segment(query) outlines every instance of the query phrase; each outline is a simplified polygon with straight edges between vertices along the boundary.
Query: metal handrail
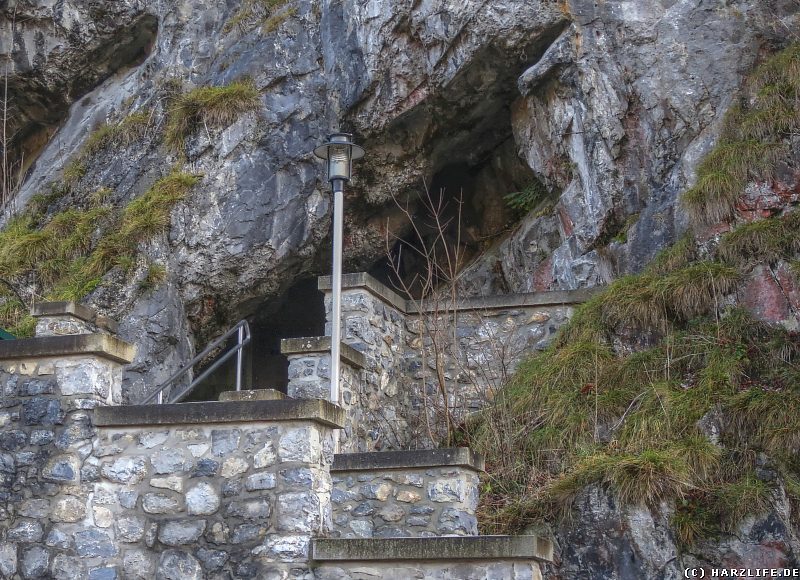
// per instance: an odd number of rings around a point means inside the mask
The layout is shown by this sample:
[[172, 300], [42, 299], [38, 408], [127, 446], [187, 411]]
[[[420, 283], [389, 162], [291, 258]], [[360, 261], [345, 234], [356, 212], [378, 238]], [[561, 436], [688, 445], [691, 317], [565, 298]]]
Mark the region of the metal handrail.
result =
[[251, 340], [251, 333], [247, 320], [242, 320], [223, 335], [211, 342], [208, 346], [181, 369], [175, 373], [139, 404], [148, 404], [156, 398], [160, 405], [164, 402], [164, 390], [194, 367], [199, 362], [215, 350], [232, 336], [238, 333], [238, 340], [234, 348], [228, 351], [175, 396], [171, 398], [170, 402], [177, 403], [187, 395], [200, 383], [236, 353], [237, 358], [236, 379], [236, 391], [242, 391], [243, 353], [243, 349]]

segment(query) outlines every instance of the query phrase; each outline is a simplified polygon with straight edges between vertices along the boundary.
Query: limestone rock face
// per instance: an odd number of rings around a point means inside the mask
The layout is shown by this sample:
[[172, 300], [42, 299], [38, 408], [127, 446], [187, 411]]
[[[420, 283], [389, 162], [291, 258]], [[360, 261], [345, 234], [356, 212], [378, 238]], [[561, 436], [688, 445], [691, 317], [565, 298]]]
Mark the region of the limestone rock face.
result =
[[[477, 294], [506, 287], [515, 292], [548, 289], [600, 285], [621, 274], [637, 271], [686, 228], [686, 219], [677, 203], [678, 194], [693, 183], [694, 171], [719, 134], [721, 120], [741, 84], [743, 74], [750, 70], [757, 58], [781, 36], [782, 23], [797, 22], [797, 9], [770, 3], [743, 2], [723, 6], [718, 2], [595, 2], [578, 0], [569, 2], [572, 23], [547, 50], [543, 57], [519, 77], [520, 98], [512, 106], [512, 124], [519, 153], [548, 187], [561, 192], [553, 211], [540, 216], [532, 212], [507, 239], [474, 266], [465, 287]], [[548, 235], [556, 225], [560, 236]]]
[[[327, 262], [330, 201], [323, 168], [310, 153], [331, 130], [350, 129], [368, 150], [347, 193], [346, 248], [348, 269], [367, 268], [383, 258], [387, 231], [402, 236], [410, 224], [391, 199], [397, 193], [416, 212], [415, 200], [424, 185], [466, 189], [469, 237], [482, 252], [464, 276], [464, 293], [480, 294], [594, 286], [641, 267], [686, 226], [676, 198], [693, 180], [696, 167], [719, 133], [722, 118], [745, 75], [761, 55], [785, 42], [785, 30], [797, 30], [798, 4], [789, 0], [603, 0], [460, 0], [291, 0], [286, 18], [269, 27], [257, 22], [226, 26], [242, 7], [240, 0], [16, 0], [0, 7], [0, 53], [9, 63], [9, 93], [16, 108], [14, 158], [26, 167], [35, 159], [15, 201], [0, 222], [62, 176], [65, 162], [78, 153], [95, 127], [137, 110], [153, 110], [153, 126], [134, 143], [97, 152], [63, 204], [81, 200], [103, 185], [119, 207], [142, 193], [177, 163], [203, 179], [173, 211], [168, 233], [140, 246], [144, 257], [167, 264], [168, 283], [147, 292], [139, 288], [147, 266], [141, 259], [130, 275], [113, 269], [87, 300], [97, 309], [120, 320], [122, 337], [138, 344], [137, 358], [127, 372], [127, 398], [136, 401], [180, 366], [212, 334], [255, 311], [288, 288], [297, 276], [322, 273]], [[261, 106], [224, 129], [202, 128], [186, 140], [185, 158], [164, 145], [165, 109], [177, 79], [187, 88], [228, 83], [248, 75], [261, 93]], [[564, 571], [594, 565], [592, 577], [677, 577], [682, 563], [664, 522], [643, 513], [630, 515], [626, 533], [646, 561], [630, 576], [625, 559], [586, 560], [575, 548], [561, 551]], [[545, 186], [550, 200], [514, 224], [501, 198], [536, 179]], [[157, 564], [160, 576], [199, 575], [200, 565], [192, 556], [169, 549]], [[0, 571], [47, 567], [47, 554], [28, 550], [18, 560], [0, 553]], [[103, 475], [139, 480], [139, 465], [108, 464]], [[73, 464], [63, 458], [49, 467], [48, 476], [60, 482], [73, 478]], [[59, 409], [30, 407], [27, 418], [49, 424]], [[157, 495], [145, 500], [154, 513], [169, 513], [177, 507]], [[83, 538], [88, 554], [110, 550], [104, 537]], [[559, 531], [573, 545], [585, 544], [580, 532]]]
[[[112, 201], [121, 205], [143, 192], [182, 158], [163, 144], [165, 104], [178, 79], [186, 89], [251, 77], [261, 93], [261, 107], [224, 129], [201, 129], [187, 140], [185, 167], [203, 175], [201, 183], [172, 213], [169, 234], [141, 247], [146, 258], [167, 264], [169, 284], [143, 294], [139, 288], [144, 265], [131, 278], [113, 270], [89, 299], [95, 307], [122, 320], [122, 334], [141, 347], [127, 377], [129, 397], [135, 401], [189, 357], [194, 345], [283, 292], [296, 277], [326, 270], [330, 205], [322, 167], [309, 153], [325, 133], [338, 128], [352, 130], [369, 151], [349, 189], [346, 242], [349, 268], [367, 268], [384, 257], [387, 231], [401, 236], [410, 226], [391, 198], [396, 193], [413, 205], [424, 179], [432, 187], [471, 189], [465, 205], [467, 236], [480, 248], [496, 240], [465, 276], [465, 292], [476, 293], [592, 286], [641, 266], [683, 226], [675, 201], [717, 133], [719, 121], [746, 71], [795, 16], [793, 3], [740, 2], [729, 6], [710, 0], [698, 3], [550, 1], [459, 2], [291, 1], [287, 15], [269, 29], [256, 22], [225, 26], [243, 8], [239, 2], [214, 3], [203, 0], [99, 2], [30, 0], [4, 10], [0, 51], [12, 58], [10, 96], [18, 105], [24, 137], [18, 145], [34, 156], [33, 135], [62, 124], [38, 156], [14, 203], [18, 207], [60, 177], [64, 166], [99, 124], [137, 110], [153, 109], [156, 125], [134, 144], [101, 150], [88, 162], [69, 203], [103, 186], [113, 189]], [[511, 217], [501, 197], [535, 179], [543, 182], [556, 204], [551, 212], [534, 211], [508, 234]], [[611, 241], [622, 232], [628, 242]]]
[[777, 494], [775, 506], [768, 511], [746, 517], [732, 533], [704, 540], [691, 548], [681, 548], [671, 529], [672, 507], [663, 503], [657, 511], [641, 506], [620, 506], [611, 493], [595, 485], [579, 493], [574, 504], [575, 520], [561, 524], [555, 532], [559, 544], [557, 564], [546, 571], [546, 576], [556, 579], [592, 577], [613, 578], [643, 578], [662, 579], [683, 578], [685, 568], [776, 567], [796, 565], [800, 543], [789, 515], [791, 510], [782, 491]]

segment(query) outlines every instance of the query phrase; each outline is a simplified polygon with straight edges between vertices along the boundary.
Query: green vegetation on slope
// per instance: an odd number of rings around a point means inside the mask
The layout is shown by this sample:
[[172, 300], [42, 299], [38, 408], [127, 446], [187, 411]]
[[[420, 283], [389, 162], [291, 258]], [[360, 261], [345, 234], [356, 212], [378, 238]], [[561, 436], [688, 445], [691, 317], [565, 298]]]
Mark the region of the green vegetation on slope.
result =
[[786, 156], [788, 149], [788, 137], [800, 130], [800, 44], [795, 44], [765, 62], [751, 75], [740, 101], [729, 110], [719, 144], [704, 160], [698, 168], [697, 183], [683, 195], [682, 200], [695, 224], [708, 225], [732, 219], [736, 202], [743, 192], [747, 183], [754, 179], [767, 179], [773, 172], [776, 161]]
[[[655, 504], [664, 499], [687, 501], [687, 510], [678, 510], [682, 519], [704, 512], [702, 528], [734, 518], [726, 508], [730, 495], [741, 488], [754, 467], [752, 450], [765, 450], [784, 467], [800, 449], [800, 365], [800, 339], [794, 333], [760, 324], [743, 310], [710, 308], [708, 314], [684, 322], [680, 311], [667, 311], [663, 318], [639, 320], [635, 314], [633, 324], [644, 323], [643, 329], [662, 328], [655, 345], [634, 352], [614, 350], [616, 316], [606, 318], [603, 314], [614, 309], [634, 277], [612, 287], [582, 307], [551, 349], [523, 363], [493, 409], [471, 428], [471, 441], [491, 459], [490, 493], [484, 498], [483, 523], [489, 531], [518, 531], [533, 520], [556, 517], [584, 487], [599, 482], [614, 490], [621, 502]], [[698, 421], [717, 412], [721, 418], [722, 446], [712, 444], [698, 426]], [[679, 280], [693, 280], [694, 270], [691, 266], [670, 274]], [[633, 312], [644, 311], [652, 298], [647, 292]], [[741, 504], [738, 509], [760, 509], [763, 501]], [[691, 285], [676, 288], [680, 294], [694, 294]], [[799, 472], [789, 470], [786, 475], [797, 478]], [[638, 300], [625, 297], [626, 305]]]
[[[791, 212], [741, 226], [724, 235], [710, 256], [703, 254], [689, 235], [661, 253], [642, 274], [623, 277], [579, 308], [548, 350], [525, 361], [493, 405], [466, 426], [470, 443], [489, 457], [488, 476], [482, 498], [482, 524], [486, 532], [517, 532], [537, 520], [552, 520], [567, 512], [577, 494], [590, 484], [600, 484], [613, 491], [621, 502], [655, 506], [664, 500], [676, 503], [673, 528], [684, 545], [734, 528], [743, 516], [769, 507], [775, 482], [758, 478], [756, 468], [765, 468], [762, 452], [768, 457], [766, 466], [778, 473], [793, 501], [800, 501], [800, 357], [800, 335], [761, 323], [745, 311], [729, 305], [731, 295], [755, 263], [795, 262], [800, 246], [800, 210]], [[765, 120], [766, 102], [756, 98], [739, 121], [740, 129], [726, 128], [726, 138], [701, 166], [701, 181], [684, 198], [699, 223], [728, 218], [747, 180], [766, 173], [777, 158], [771, 152], [785, 150], [785, 133], [798, 127], [781, 116]], [[772, 85], [782, 87], [773, 105], [797, 93], [800, 51], [796, 45], [760, 66], [749, 86], [761, 96]], [[735, 178], [739, 181], [719, 195], [706, 186]], [[750, 141], [764, 138], [768, 147]]]
[[[106, 187], [100, 187], [75, 207], [54, 213], [54, 206], [67, 195], [75, 196], [76, 185], [85, 175], [98, 154], [107, 149], [125, 147], [142, 139], [153, 124], [153, 111], [143, 110], [130, 114], [119, 121], [102, 125], [90, 135], [82, 148], [65, 167], [61, 182], [50, 184], [48, 190], [32, 197], [25, 213], [12, 220], [0, 234], [0, 306], [0, 325], [20, 337], [31, 336], [35, 324], [14, 288], [21, 288], [43, 300], [78, 300], [94, 290], [112, 268], [119, 267], [126, 271], [136, 263], [138, 245], [168, 228], [172, 208], [198, 183], [199, 177], [175, 169], [158, 181], [145, 193], [117, 211], [108, 203], [114, 192]], [[219, 127], [229, 125], [243, 113], [257, 108], [260, 101], [259, 93], [250, 80], [242, 80], [223, 87], [205, 87], [174, 96], [168, 113], [167, 141], [174, 146], [182, 145], [185, 138], [200, 125]], [[141, 286], [143, 290], [155, 287], [166, 277], [162, 265], [151, 265]]]
[[[107, 192], [92, 197], [92, 204], [84, 209], [71, 208], [49, 216], [31, 210], [12, 220], [0, 234], [0, 278], [36, 286], [45, 300], [78, 300], [96, 288], [105, 274], [115, 266], [129, 267], [134, 261], [139, 243], [150, 239], [168, 226], [170, 213], [175, 204], [186, 196], [190, 190], [200, 180], [198, 176], [175, 170], [159, 180], [143, 195], [133, 200], [118, 214], [111, 207], [100, 205], [98, 201], [107, 198]], [[15, 335], [24, 337], [32, 334], [34, 323], [21, 302], [7, 287], [0, 287], [0, 296], [6, 300], [0, 307], [0, 324]]]

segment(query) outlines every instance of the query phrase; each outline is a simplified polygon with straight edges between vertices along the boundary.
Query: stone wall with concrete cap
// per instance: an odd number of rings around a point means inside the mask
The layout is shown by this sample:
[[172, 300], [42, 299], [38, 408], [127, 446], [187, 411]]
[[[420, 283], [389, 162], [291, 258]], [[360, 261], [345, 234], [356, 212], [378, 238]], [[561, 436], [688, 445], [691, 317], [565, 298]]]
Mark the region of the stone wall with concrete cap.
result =
[[[321, 399], [288, 398], [279, 393], [251, 391], [225, 394], [221, 402], [137, 406], [121, 404], [121, 367], [133, 358], [134, 349], [108, 332], [88, 333], [91, 315], [73, 305], [42, 308], [53, 317], [35, 340], [0, 341], [0, 578], [110, 579], [357, 578], [367, 569], [387, 578], [422, 574], [437, 579], [454, 570], [478, 577], [539, 570], [513, 558], [462, 562], [453, 551], [453, 559], [390, 565], [376, 561], [367, 552], [351, 552], [345, 563], [329, 554], [332, 565], [315, 566], [309, 551], [316, 538], [416, 536], [427, 541], [441, 540], [435, 536], [477, 534], [475, 515], [481, 459], [465, 449], [335, 454], [338, 430], [349, 426], [354, 440], [371, 449], [366, 431], [360, 428], [362, 404], [371, 387], [363, 375], [367, 357], [348, 346], [344, 350], [347, 410]], [[323, 367], [330, 362], [330, 340], [306, 339], [302, 345], [286, 345], [299, 367], [314, 371], [296, 375], [293, 395], [325, 395], [329, 384]], [[426, 553], [423, 545], [410, 552]]]
[[288, 400], [240, 401], [106, 408], [97, 410], [95, 420], [99, 431], [92, 453], [85, 462], [94, 469], [78, 508], [85, 517], [59, 526], [59, 532], [75, 539], [66, 549], [83, 557], [81, 573], [89, 567], [112, 568], [123, 578], [265, 578], [272, 574], [281, 579], [306, 568], [311, 537], [330, 534], [330, 466], [333, 456], [333, 432], [344, 420], [344, 412], [325, 401], [298, 401]]
[[[523, 358], [533, 351], [546, 348], [559, 328], [569, 320], [575, 306], [591, 297], [592, 290], [566, 291], [516, 294], [459, 300], [454, 304], [436, 304], [408, 301], [364, 272], [344, 275], [342, 297], [343, 341], [364, 354], [366, 361], [361, 429], [368, 434], [368, 450], [384, 450], [431, 446], [440, 433], [448, 409], [456, 423], [468, 414], [481, 408], [490, 400]], [[330, 277], [320, 277], [319, 288], [326, 294], [326, 307], [329, 318], [331, 310]], [[439, 376], [446, 384], [446, 396], [442, 394]]]
[[[330, 400], [330, 385], [331, 341], [330, 337], [308, 337], [302, 338], [285, 339], [281, 341], [281, 352], [289, 359], [287, 395], [291, 397]], [[341, 344], [340, 384], [338, 405], [346, 411], [344, 427], [337, 435], [337, 452], [351, 452], [364, 451], [369, 448], [367, 437], [362, 428], [364, 424], [363, 413], [364, 368], [366, 363], [364, 355], [346, 344]]]
[[346, 538], [430, 537], [451, 535], [464, 536], [478, 534], [476, 513], [479, 496], [479, 474], [484, 468], [483, 458], [466, 448], [429, 450], [336, 454], [332, 468], [333, 537]]
[[449, 580], [458, 579], [481, 580], [542, 580], [540, 563], [552, 561], [553, 547], [550, 541], [534, 536], [482, 536], [470, 537], [372, 539], [316, 539], [311, 546], [316, 580], [359, 580], [365, 578], [379, 578], [383, 580], [406, 580], [412, 578], [424, 578], [428, 580]]
[[117, 322], [107, 317], [98, 314], [90, 308], [75, 302], [44, 302], [33, 306], [31, 313], [37, 320], [36, 331], [36, 337], [100, 333], [108, 333], [115, 334], [119, 331]]
[[[342, 310], [343, 342], [362, 353], [366, 361], [364, 380], [361, 386], [361, 417], [359, 428], [364, 444], [358, 451], [376, 451], [409, 448], [410, 442], [417, 438], [417, 434], [409, 423], [409, 392], [405, 385], [407, 367], [405, 302], [396, 294], [366, 274], [348, 274], [343, 277]], [[330, 332], [331, 295], [329, 277], [320, 277], [319, 287], [325, 294], [326, 311], [328, 316], [326, 331]]]
[[[100, 407], [120, 404], [122, 400], [121, 387], [123, 365], [133, 360], [134, 347], [109, 334], [87, 333], [86, 320], [61, 307], [50, 310], [58, 320], [58, 324], [36, 329], [46, 335], [35, 338], [0, 342], [0, 429], [0, 538], [0, 578], [71, 577], [68, 556], [57, 548], [64, 541], [55, 530], [63, 518], [72, 518], [64, 511], [81, 501], [78, 497], [89, 492], [87, 484], [94, 471], [89, 461], [96, 441], [97, 431], [93, 419], [94, 410]], [[79, 309], [82, 316], [89, 318], [91, 314]], [[55, 332], [56, 325], [65, 332]]]

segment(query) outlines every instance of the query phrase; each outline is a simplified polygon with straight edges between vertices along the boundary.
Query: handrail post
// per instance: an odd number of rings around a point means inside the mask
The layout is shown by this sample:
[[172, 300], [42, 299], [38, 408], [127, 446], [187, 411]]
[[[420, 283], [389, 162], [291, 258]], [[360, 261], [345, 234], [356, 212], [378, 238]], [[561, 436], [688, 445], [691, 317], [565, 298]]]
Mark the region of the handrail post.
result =
[[[236, 391], [242, 390], [243, 375], [244, 347], [251, 342], [251, 334], [247, 320], [242, 320], [239, 324], [232, 328], [222, 336], [212, 341], [202, 352], [198, 354], [182, 368], [175, 373], [139, 404], [147, 404], [154, 399], [161, 405], [164, 401], [164, 390], [192, 369], [194, 365], [201, 361], [210, 353], [220, 346], [225, 344], [233, 335], [237, 334], [238, 343], [235, 349], [237, 357], [236, 382]], [[230, 359], [234, 353], [234, 349], [229, 349], [224, 355], [206, 369], [201, 375], [190, 382], [188, 386], [181, 390], [176, 395], [174, 391], [170, 392], [172, 402], [178, 402], [198, 384], [208, 376], [222, 364]]]
[[236, 390], [237, 392], [242, 390], [243, 357], [244, 353], [243, 350], [244, 334], [245, 330], [243, 325], [241, 325], [238, 330], [238, 346], [237, 357], [236, 380]]

